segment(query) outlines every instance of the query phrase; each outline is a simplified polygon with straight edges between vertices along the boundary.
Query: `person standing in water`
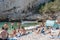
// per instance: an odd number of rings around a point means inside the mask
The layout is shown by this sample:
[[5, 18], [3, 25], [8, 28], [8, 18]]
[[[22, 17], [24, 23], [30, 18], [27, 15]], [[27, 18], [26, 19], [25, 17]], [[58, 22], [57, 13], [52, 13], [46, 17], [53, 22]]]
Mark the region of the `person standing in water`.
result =
[[20, 22], [17, 22], [17, 26], [20, 27], [21, 26]]
[[17, 22], [17, 28], [20, 29], [21, 27], [21, 23], [19, 22]]
[[11, 22], [11, 28], [15, 28], [12, 26], [14, 26], [14, 22]]
[[3, 26], [4, 29], [7, 30], [8, 30], [9, 27], [7, 23], [6, 22]]

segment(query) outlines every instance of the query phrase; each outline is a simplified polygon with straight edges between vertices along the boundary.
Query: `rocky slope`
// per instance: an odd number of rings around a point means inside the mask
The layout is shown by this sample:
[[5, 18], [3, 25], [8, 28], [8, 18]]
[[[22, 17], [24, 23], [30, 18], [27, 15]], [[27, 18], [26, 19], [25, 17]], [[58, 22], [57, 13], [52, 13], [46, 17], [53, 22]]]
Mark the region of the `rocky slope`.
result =
[[[0, 18], [3, 18], [1, 17], [6, 18], [8, 17], [10, 19], [17, 19], [28, 18], [34, 18], [34, 16], [36, 20], [37, 16], [40, 17], [42, 15], [39, 14], [35, 15], [36, 13], [35, 14], [36, 9], [35, 8], [39, 6], [41, 4], [45, 2], [48, 2], [50, 0], [0, 0]], [[31, 17], [31, 16], [32, 16], [33, 17]]]

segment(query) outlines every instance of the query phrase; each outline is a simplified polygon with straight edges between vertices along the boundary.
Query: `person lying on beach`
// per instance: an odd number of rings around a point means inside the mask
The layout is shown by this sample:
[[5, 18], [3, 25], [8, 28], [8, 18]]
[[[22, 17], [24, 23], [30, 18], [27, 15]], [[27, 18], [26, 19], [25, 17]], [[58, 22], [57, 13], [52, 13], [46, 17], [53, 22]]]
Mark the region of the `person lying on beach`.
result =
[[16, 36], [19, 37], [21, 36], [22, 31], [19, 29], [17, 29], [16, 32]]
[[9, 40], [17, 40], [17, 37], [15, 36], [13, 36], [15, 35], [11, 33], [8, 39]]
[[45, 28], [43, 24], [41, 22], [39, 29], [38, 27], [38, 32], [36, 33], [44, 33], [45, 32]]
[[58, 36], [59, 32], [59, 29], [51, 29], [51, 36], [54, 37]]
[[14, 36], [16, 36], [16, 31], [15, 27], [13, 31], [12, 31]]
[[59, 35], [59, 29], [56, 29], [52, 27], [50, 27], [46, 33], [46, 34], [50, 34], [50, 37], [53, 38]]
[[21, 27], [21, 32], [22, 30], [21, 34], [24, 35], [26, 34], [26, 31], [24, 27]]
[[18, 27], [16, 35], [18, 37], [22, 36], [26, 34], [26, 29], [25, 31], [24, 27], [20, 27], [22, 28]]
[[53, 27], [49, 26], [48, 25], [48, 30], [47, 27], [45, 33], [48, 34], [52, 33], [51, 32], [51, 28]]

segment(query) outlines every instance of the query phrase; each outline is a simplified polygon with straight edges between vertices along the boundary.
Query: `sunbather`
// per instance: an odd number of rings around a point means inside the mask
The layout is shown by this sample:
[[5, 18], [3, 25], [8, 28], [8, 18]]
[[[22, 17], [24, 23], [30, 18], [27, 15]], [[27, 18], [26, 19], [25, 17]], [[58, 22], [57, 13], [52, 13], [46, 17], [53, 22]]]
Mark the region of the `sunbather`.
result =
[[25, 31], [24, 27], [21, 28], [22, 33], [20, 34], [25, 35], [26, 33], [26, 29]]
[[12, 31], [14, 36], [16, 36], [16, 29], [15, 29]]
[[9, 37], [8, 31], [7, 33], [6, 29], [2, 28], [2, 30], [0, 36], [1, 36], [0, 40], [8, 40], [8, 35]]
[[41, 22], [39, 29], [38, 27], [38, 32], [36, 33], [44, 33], [45, 32], [45, 28], [43, 24]]

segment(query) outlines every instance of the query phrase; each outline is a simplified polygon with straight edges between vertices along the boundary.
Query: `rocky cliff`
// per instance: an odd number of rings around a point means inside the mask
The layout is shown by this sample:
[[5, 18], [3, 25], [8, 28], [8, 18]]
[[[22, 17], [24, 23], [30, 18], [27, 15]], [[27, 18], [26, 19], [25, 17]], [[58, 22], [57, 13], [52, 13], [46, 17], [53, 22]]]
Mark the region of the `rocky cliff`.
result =
[[[42, 4], [42, 3], [48, 2], [49, 0], [0, 0], [0, 19], [2, 17], [11, 19], [34, 18], [34, 19], [37, 18], [37, 16], [42, 16], [40, 14], [37, 14], [35, 15], [35, 13], [34, 13], [36, 7], [38, 7], [38, 5]], [[34, 17], [36, 17], [34, 18]]]

